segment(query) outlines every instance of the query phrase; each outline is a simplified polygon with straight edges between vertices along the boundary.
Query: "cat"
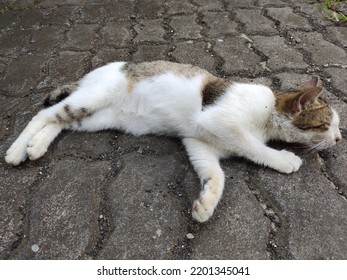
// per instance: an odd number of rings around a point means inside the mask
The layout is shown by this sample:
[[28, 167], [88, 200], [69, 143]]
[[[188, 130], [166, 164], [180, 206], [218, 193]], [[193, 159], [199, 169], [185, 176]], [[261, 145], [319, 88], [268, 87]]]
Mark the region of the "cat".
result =
[[198, 199], [193, 202], [192, 217], [199, 222], [205, 222], [211, 217], [222, 195], [225, 179], [223, 171], [219, 163], [220, 159], [234, 155], [244, 157], [254, 162], [287, 174], [297, 171], [302, 164], [302, 160], [292, 152], [270, 148], [265, 144], [270, 140], [278, 140], [301, 143], [315, 149], [323, 149], [333, 146], [342, 138], [339, 128], [339, 116], [324, 99], [320, 98], [322, 88], [317, 86], [318, 78], [314, 77], [295, 92], [274, 92], [267, 86], [254, 84], [236, 83], [217, 77], [202, 69], [191, 65], [164, 61], [137, 63], [113, 62], [92, 71], [77, 83], [55, 90], [47, 102], [58, 101], [55, 105], [40, 111], [30, 122], [18, 138], [7, 151], [5, 159], [8, 164], [17, 165], [29, 158], [34, 161], [44, 155], [49, 145], [64, 128], [80, 131], [95, 131], [107, 129], [117, 129], [136, 136], [148, 134], [169, 135], [181, 138], [193, 167], [201, 180], [202, 189]]

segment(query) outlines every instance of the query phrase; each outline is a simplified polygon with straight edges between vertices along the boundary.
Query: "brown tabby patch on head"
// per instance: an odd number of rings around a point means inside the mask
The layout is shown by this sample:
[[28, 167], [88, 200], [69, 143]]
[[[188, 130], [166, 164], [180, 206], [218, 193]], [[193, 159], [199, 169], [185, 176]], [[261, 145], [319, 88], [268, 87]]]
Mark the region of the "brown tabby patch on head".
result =
[[293, 119], [292, 123], [297, 127], [303, 130], [307, 130], [312, 129], [322, 131], [328, 130], [332, 121], [332, 116], [333, 114], [331, 108], [326, 101], [321, 99], [317, 99], [316, 101], [308, 106], [298, 115]]
[[152, 61], [154, 62], [131, 63], [127, 63], [123, 66], [123, 70], [126, 74], [129, 80], [128, 83], [128, 92], [131, 92], [136, 83], [142, 80], [161, 75], [166, 73], [170, 73], [187, 78], [192, 78], [198, 75], [212, 75], [205, 70], [198, 67], [187, 64], [183, 64], [165, 61]]
[[220, 97], [224, 95], [227, 89], [231, 86], [232, 82], [229, 81], [221, 78], [213, 77], [215, 76], [211, 76], [206, 78], [203, 84], [201, 92], [202, 96], [202, 105], [205, 106], [210, 105], [216, 102]]
[[312, 129], [322, 131], [326, 131], [329, 127], [332, 121], [332, 110], [329, 104], [324, 100], [318, 97], [322, 90], [322, 88], [317, 87], [315, 88], [305, 89], [298, 92], [286, 93], [282, 94], [276, 93], [276, 107], [277, 111], [285, 115], [292, 117], [292, 124], [300, 129], [304, 130], [308, 130]]

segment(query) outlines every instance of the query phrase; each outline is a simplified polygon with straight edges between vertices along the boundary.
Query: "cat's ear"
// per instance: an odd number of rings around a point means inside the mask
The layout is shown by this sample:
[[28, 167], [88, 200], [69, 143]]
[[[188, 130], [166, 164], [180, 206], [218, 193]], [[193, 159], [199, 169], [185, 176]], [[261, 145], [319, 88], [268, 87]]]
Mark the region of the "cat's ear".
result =
[[302, 91], [293, 96], [292, 105], [291, 111], [292, 115], [296, 115], [300, 113], [304, 108], [311, 104], [315, 102], [321, 93], [323, 89], [320, 87], [310, 87], [310, 88], [302, 90]]
[[291, 115], [294, 116], [299, 114], [309, 105], [315, 102], [321, 93], [323, 89], [320, 87], [309, 87], [311, 88], [301, 90], [298, 92], [287, 94], [279, 98], [276, 103], [276, 107], [278, 111], [283, 113], [287, 115]]
[[311, 79], [300, 86], [300, 89], [303, 90], [311, 88], [313, 88], [317, 87], [318, 81], [318, 77], [312, 77]]

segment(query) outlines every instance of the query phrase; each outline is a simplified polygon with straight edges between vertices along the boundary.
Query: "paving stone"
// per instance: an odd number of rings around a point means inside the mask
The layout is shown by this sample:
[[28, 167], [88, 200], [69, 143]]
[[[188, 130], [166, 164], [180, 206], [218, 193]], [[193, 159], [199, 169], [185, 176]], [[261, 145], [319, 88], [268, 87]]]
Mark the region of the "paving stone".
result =
[[19, 96], [23, 95], [25, 91], [29, 91], [31, 87], [33, 87], [41, 76], [42, 75], [41, 70], [45, 63], [46, 63], [47, 57], [40, 55], [25, 55], [19, 57], [10, 64], [6, 70], [2, 80], [0, 82], [0, 86], [2, 91], [9, 92], [13, 96], [19, 97]]
[[[345, 151], [347, 147], [347, 143], [346, 139], [342, 139], [336, 146], [331, 149], [324, 151], [320, 153], [325, 161], [325, 167], [328, 175], [333, 183], [335, 188], [338, 188], [337, 192], [342, 195], [346, 198], [347, 196], [347, 175], [345, 171], [347, 168], [347, 154], [343, 151]], [[346, 120], [344, 126], [341, 127], [346, 128]]]
[[311, 30], [311, 27], [307, 19], [298, 15], [294, 13], [293, 12], [292, 8], [288, 7], [284, 7], [282, 8], [268, 8], [267, 10], [267, 14], [274, 19], [280, 22], [280, 27], [284, 29], [291, 29], [295, 28], [296, 29]]
[[[29, 225], [29, 230], [28, 234], [16, 252], [15, 258], [24, 259], [75, 259], [85, 257], [85, 254], [92, 250], [95, 243], [98, 237], [98, 207], [100, 199], [100, 190], [110, 169], [109, 163], [105, 162], [87, 162], [79, 160], [65, 159], [53, 164], [49, 169], [50, 175], [37, 188], [31, 198], [28, 215]], [[38, 251], [32, 249], [33, 244], [38, 246]]]
[[23, 21], [24, 20], [19, 17], [20, 13], [17, 11], [7, 11], [6, 13], [2, 13], [1, 17], [0, 18], [0, 29], [3, 33], [4, 32], [7, 30], [14, 28], [18, 28], [20, 23], [21, 25]]
[[25, 53], [27, 49], [26, 49], [29, 44], [30, 39], [32, 34], [32, 32], [28, 30], [16, 29], [14, 30], [10, 30], [3, 34], [0, 34], [0, 54], [4, 56], [8, 56], [15, 57], [22, 52]]
[[[170, 20], [169, 24], [172, 28], [174, 31], [173, 35], [174, 39], [195, 39], [202, 38], [201, 34], [199, 33], [202, 31], [202, 27], [196, 22], [197, 18], [198, 17], [194, 15], [192, 16], [178, 16], [172, 17], [171, 22]], [[186, 27], [189, 26], [189, 29]]]
[[110, 62], [119, 61], [129, 61], [130, 59], [130, 55], [128, 51], [128, 49], [119, 49], [109, 48], [105, 48], [103, 49], [98, 49], [95, 55], [92, 59], [92, 68], [94, 69], [98, 67], [102, 66]]
[[[5, 154], [6, 149], [10, 146], [11, 142], [15, 140], [13, 134], [19, 133], [20, 130], [24, 128], [25, 124], [22, 124], [19, 120], [19, 118], [14, 116], [20, 111], [20, 115], [25, 115], [24, 111], [30, 106], [28, 100], [30, 99], [27, 97], [25, 97], [18, 99], [18, 97], [9, 95], [8, 96], [4, 95], [0, 95], [0, 107], [1, 125], [2, 129], [0, 135], [0, 141], [5, 141], [3, 145], [0, 145], [0, 154]], [[26, 94], [27, 96], [30, 94]]]
[[98, 158], [102, 155], [107, 153], [111, 148], [110, 142], [114, 133], [110, 132], [102, 131], [91, 134], [90, 133], [74, 132], [64, 133], [57, 142], [57, 144], [54, 153], [58, 158], [63, 157], [69, 155], [76, 155], [87, 158]]
[[165, 6], [161, 0], [145, 0], [137, 2], [136, 9], [136, 10], [141, 18], [147, 18], [151, 19], [155, 18], [160, 17], [163, 15]]
[[299, 89], [301, 85], [310, 80], [311, 76], [307, 74], [287, 73], [280, 73], [282, 74], [277, 74], [276, 76], [280, 81], [281, 85], [280, 89], [283, 91], [294, 91]]
[[333, 42], [338, 42], [343, 47], [346, 49], [347, 49], [347, 30], [345, 27], [339, 26], [334, 26], [332, 27], [327, 27], [326, 31], [327, 36], [332, 39]]
[[133, 56], [133, 60], [138, 62], [145, 61], [163, 60], [167, 60], [167, 55], [169, 47], [170, 46], [164, 45], [139, 45], [136, 52]]
[[[45, 22], [45, 12], [39, 9], [33, 9], [28, 11], [27, 10], [23, 11], [20, 11], [16, 12], [15, 17], [13, 14], [12, 17], [12, 21], [17, 15], [20, 19], [20, 26], [26, 28], [38, 27], [43, 23]], [[7, 12], [5, 15], [8, 14]]]
[[281, 6], [286, 5], [288, 1], [284, 0], [259, 0], [259, 5], [261, 6], [265, 6], [269, 5], [274, 6]]
[[317, 3], [295, 3], [294, 1], [294, 4], [296, 4], [300, 12], [301, 12], [305, 14], [309, 17], [313, 19], [315, 23], [316, 23], [322, 26], [326, 26], [333, 25], [333, 22], [327, 19], [322, 10], [321, 4]]
[[333, 86], [338, 90], [343, 93], [343, 96], [344, 100], [347, 100], [347, 78], [346, 80], [347, 74], [347, 69], [331, 68], [324, 69], [324, 71], [327, 74], [332, 78], [330, 79]]
[[186, 63], [196, 65], [202, 68], [213, 72], [215, 62], [211, 54], [206, 51], [208, 45], [204, 42], [195, 43], [192, 41], [188, 42], [177, 43], [175, 49], [172, 53], [172, 56], [178, 61], [182, 63]]
[[273, 70], [278, 70], [284, 68], [296, 68], [303, 69], [308, 66], [303, 60], [303, 55], [299, 52], [285, 44], [284, 38], [277, 36], [268, 37], [266, 36], [255, 36], [251, 38], [255, 39], [254, 40], [253, 46], [258, 50], [268, 57], [268, 62], [267, 66]]
[[137, 35], [134, 40], [136, 42], [165, 42], [164, 36], [166, 35], [165, 29], [161, 27], [162, 21], [157, 19], [154, 19], [150, 20], [140, 20], [138, 25], [135, 26], [134, 29], [137, 34]]
[[64, 48], [78, 50], [88, 50], [92, 48], [94, 46], [98, 39], [96, 32], [97, 27], [98, 29], [98, 25], [94, 24], [78, 24], [80, 25], [75, 25], [74, 28], [66, 32], [67, 41], [61, 46]]
[[124, 20], [128, 20], [134, 12], [135, 2], [136, 1], [128, 0], [118, 0], [114, 1], [110, 1], [111, 5], [107, 5], [104, 7], [106, 12], [105, 14], [106, 16], [106, 21], [110, 21], [114, 20], [117, 21]]
[[199, 6], [198, 10], [201, 11], [223, 11], [224, 9], [223, 4], [221, 0], [212, 1], [206, 0], [193, 0], [194, 3]]
[[60, 86], [78, 81], [82, 76], [88, 72], [90, 67], [90, 58], [88, 52], [82, 52], [64, 51], [59, 53], [56, 57], [52, 58], [48, 63], [48, 69], [49, 75], [43, 81], [39, 83], [38, 88], [41, 89], [48, 87], [56, 87]]
[[[223, 162], [223, 166], [226, 177], [225, 189], [222, 200], [217, 209], [211, 221], [201, 227], [204, 229], [195, 233], [192, 242], [192, 259], [260, 259], [268, 259], [266, 252], [270, 220], [265, 217], [262, 209], [255, 197], [250, 191], [246, 182], [249, 178], [246, 163], [240, 164], [231, 159]], [[211, 234], [215, 238], [210, 238]]]
[[345, 253], [347, 249], [347, 244], [343, 241], [347, 227], [347, 212], [345, 199], [337, 193], [333, 186], [320, 171], [320, 164], [315, 154], [304, 156], [304, 164], [298, 172], [290, 175], [277, 174], [269, 172], [269, 170], [260, 170], [257, 181], [268, 193], [281, 210], [283, 217], [282, 223], [287, 224], [288, 228], [287, 232], [288, 246], [288, 250], [294, 259], [337, 259], [346, 258]]
[[262, 15], [261, 14], [261, 10], [255, 9], [249, 9], [244, 10], [238, 9], [240, 10], [236, 10], [236, 19], [241, 22], [244, 26], [245, 30], [247, 34], [262, 35], [266, 35], [277, 34], [277, 30], [273, 27], [275, 27], [275, 23]]
[[74, 7], [70, 5], [65, 5], [52, 9], [54, 10], [45, 11], [45, 18], [43, 22], [40, 24], [47, 25], [70, 26], [71, 22], [75, 22], [75, 21], [79, 16], [79, 6]]
[[[180, 140], [175, 138], [168, 138], [157, 136], [151, 136], [149, 135], [136, 137], [119, 132], [114, 136], [113, 144], [117, 151], [120, 155], [127, 154], [135, 151], [140, 154], [149, 155], [153, 155], [157, 156], [162, 155], [164, 156], [169, 155], [174, 155], [182, 160], [181, 158], [185, 153], [182, 154], [183, 147]], [[184, 159], [187, 160], [187, 158]]]
[[195, 6], [191, 4], [188, 0], [180, 1], [179, 2], [175, 0], [167, 0], [169, 1], [165, 1], [165, 4], [167, 12], [170, 15], [180, 14], [183, 13], [185, 14], [194, 12], [196, 10]]
[[332, 63], [338, 63], [347, 64], [346, 52], [342, 49], [331, 43], [323, 39], [323, 35], [319, 33], [315, 32], [310, 33], [302, 32], [298, 32], [294, 35], [300, 38], [300, 42], [297, 46], [297, 48], [301, 48], [308, 52], [312, 57], [313, 62], [317, 65], [322, 65]]
[[253, 8], [255, 5], [256, 0], [226, 0], [225, 2], [227, 6], [229, 9], [238, 8]]
[[80, 12], [81, 14], [80, 18], [77, 20], [78, 22], [87, 23], [99, 23], [106, 18], [106, 14], [105, 7], [102, 5], [86, 5], [82, 7]]
[[173, 155], [168, 155], [164, 158], [148, 156], [133, 152], [122, 156], [123, 163], [132, 162], [131, 166], [126, 164], [117, 177], [110, 185], [108, 192], [112, 216], [110, 222], [112, 225], [112, 234], [99, 254], [98, 258], [103, 259], [168, 259], [172, 258], [172, 251], [179, 240], [179, 236], [183, 236], [186, 231], [186, 223], [178, 198], [174, 199], [167, 185], [175, 183], [175, 176], [180, 172], [181, 166], [180, 162]]
[[30, 42], [29, 47], [28, 45], [28, 50], [34, 53], [43, 53], [43, 52], [47, 53], [52, 51], [52, 49], [58, 46], [63, 42], [64, 36], [63, 31], [58, 27], [50, 26], [46, 26], [44, 27], [43, 27], [38, 30], [34, 30], [31, 35]]
[[32, 6], [33, 6], [34, 2], [35, 2], [34, 0], [18, 1], [9, 1], [5, 0], [1, 2], [4, 4], [4, 7], [8, 7], [9, 6], [15, 9], [26, 9]]
[[221, 42], [217, 42], [213, 49], [220, 56], [225, 60], [225, 62], [222, 67], [222, 69], [226, 74], [230, 74], [235, 73], [241, 71], [253, 75], [261, 71], [261, 67], [259, 66], [261, 61], [260, 57], [247, 47], [247, 43], [249, 43], [247, 40], [241, 37], [229, 37]]
[[[43, 8], [54, 8], [58, 6], [66, 5], [72, 7], [81, 4], [81, 1], [79, 0], [67, 0], [69, 1], [63, 0], [52, 1], [50, 0], [43, 0], [38, 3], [36, 3], [38, 7]], [[29, 0], [29, 2], [32, 2], [32, 0]]]
[[11, 251], [17, 248], [23, 237], [23, 232], [25, 211], [23, 207], [25, 203], [28, 190], [35, 180], [38, 168], [32, 168], [31, 170], [27, 170], [20, 168], [14, 170], [2, 160], [0, 162], [0, 178], [1, 182], [0, 187], [0, 213], [2, 218], [0, 220], [0, 234], [1, 238], [0, 247], [0, 259], [4, 259], [8, 257]]
[[209, 29], [208, 31], [208, 35], [212, 37], [216, 37], [216, 36], [232, 34], [233, 35], [238, 34], [237, 28], [238, 26], [237, 24], [229, 19], [229, 13], [225, 12], [224, 13], [218, 12], [206, 12], [204, 15], [204, 22], [208, 25]]
[[130, 24], [126, 22], [109, 22], [111, 23], [106, 23], [106, 25], [100, 31], [103, 38], [104, 45], [119, 47], [125, 47], [130, 40], [132, 35], [131, 32]]
[[98, 5], [94, 5], [88, 2], [87, 0], [86, 5], [84, 5], [81, 10], [81, 17], [76, 21], [86, 23], [99, 23], [103, 21], [124, 21], [129, 19], [132, 14], [133, 16], [134, 9], [134, 5], [133, 1], [125, 0], [118, 0], [116, 1], [102, 2]]

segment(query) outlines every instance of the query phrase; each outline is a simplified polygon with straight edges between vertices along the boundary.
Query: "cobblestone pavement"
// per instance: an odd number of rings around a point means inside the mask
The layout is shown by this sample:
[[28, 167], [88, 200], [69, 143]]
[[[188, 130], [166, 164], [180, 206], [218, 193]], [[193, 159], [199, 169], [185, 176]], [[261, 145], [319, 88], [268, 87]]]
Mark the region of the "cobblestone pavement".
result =
[[[337, 147], [318, 153], [303, 153], [302, 149], [292, 146], [292, 150], [300, 154], [304, 162], [299, 172], [291, 175], [284, 175], [241, 159], [231, 158], [222, 162], [227, 177], [224, 196], [212, 219], [204, 225], [191, 220], [190, 209], [193, 200], [199, 193], [199, 182], [178, 139], [151, 136], [138, 138], [115, 131], [93, 133], [65, 132], [57, 139], [43, 158], [34, 162], [27, 162], [16, 168], [7, 165], [3, 158], [6, 150], [31, 118], [41, 107], [47, 93], [55, 87], [78, 79], [92, 69], [114, 60], [143, 61], [162, 59], [198, 65], [217, 75], [243, 81], [263, 83], [277, 89], [293, 89], [312, 75], [318, 75], [326, 89], [324, 94], [335, 106], [341, 117], [342, 134], [346, 138], [347, 116], [347, 28], [325, 18], [321, 13], [319, 2], [309, 0], [148, 0], [144, 1], [120, 0], [116, 1], [38, 0], [2, 0], [0, 4], [0, 221], [0, 258], [5, 259], [347, 259], [347, 142], [344, 138]], [[283, 144], [274, 143], [279, 148], [284, 148]]]

